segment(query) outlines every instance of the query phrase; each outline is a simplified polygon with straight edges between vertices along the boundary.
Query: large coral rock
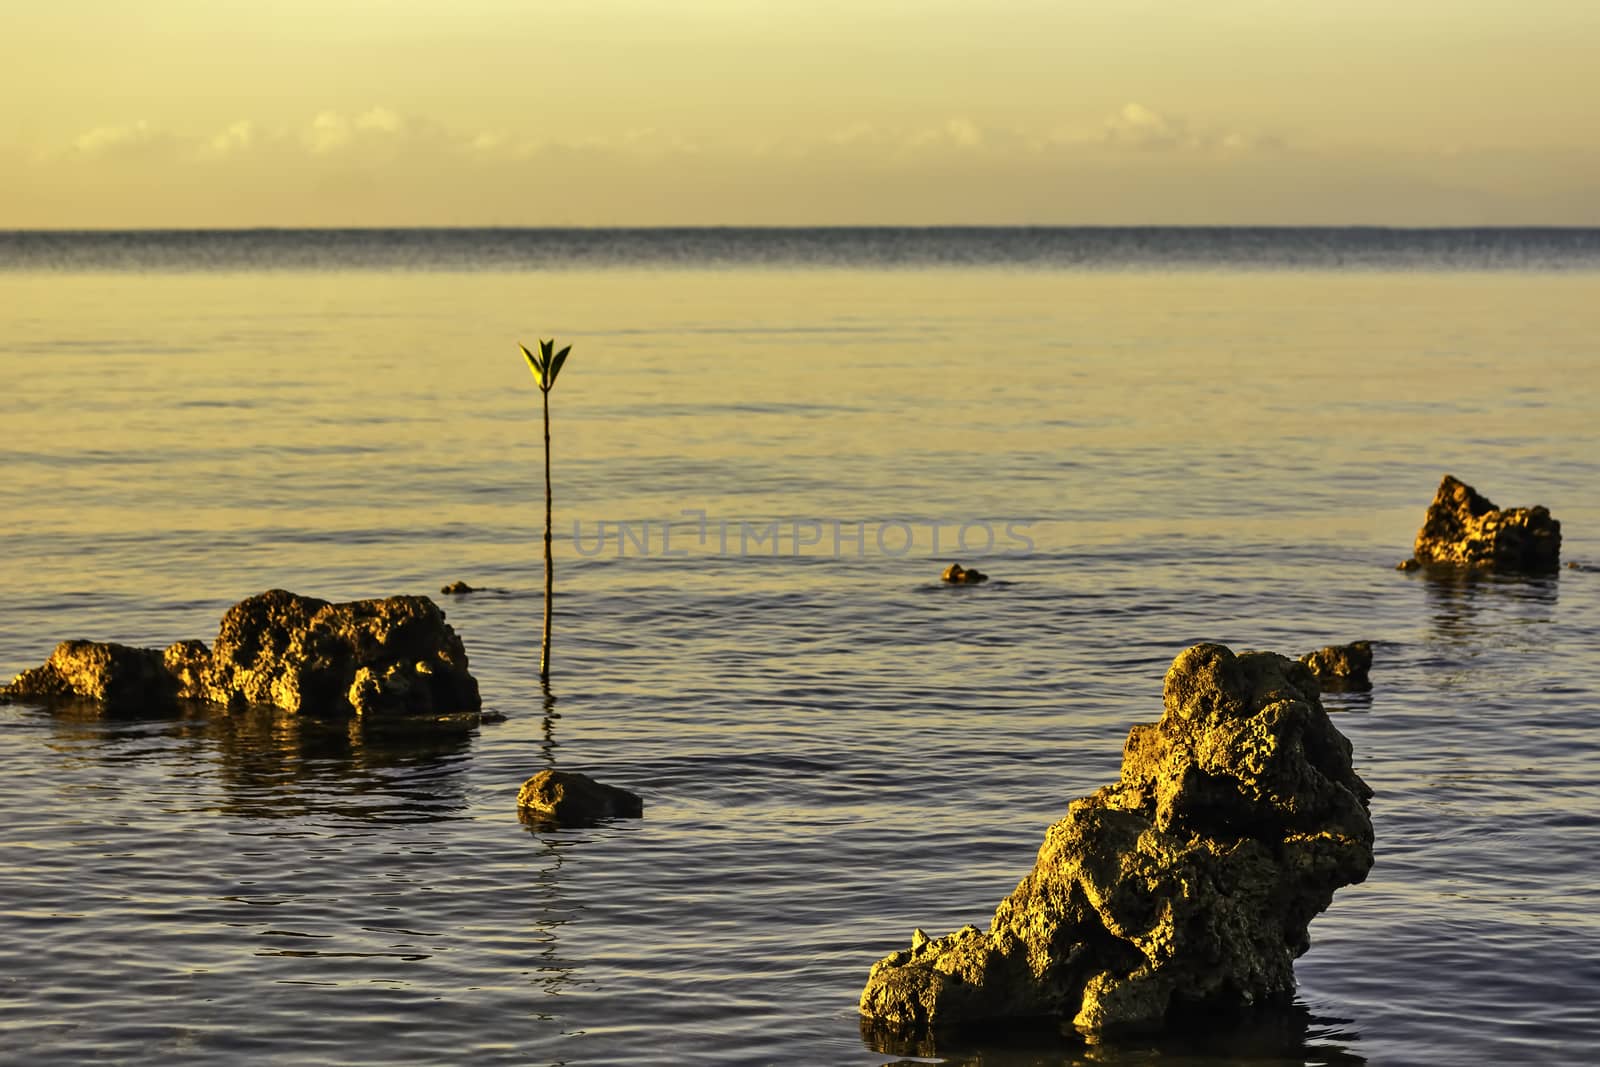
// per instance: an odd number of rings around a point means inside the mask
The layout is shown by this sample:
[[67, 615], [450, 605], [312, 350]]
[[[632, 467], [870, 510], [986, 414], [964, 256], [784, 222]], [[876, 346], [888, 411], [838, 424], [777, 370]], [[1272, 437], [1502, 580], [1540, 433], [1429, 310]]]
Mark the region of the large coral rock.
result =
[[201, 672], [198, 696], [218, 703], [272, 705], [291, 712], [328, 715], [423, 714], [476, 710], [480, 703], [476, 682], [468, 672], [464, 647], [438, 607], [426, 597], [402, 596], [337, 604], [273, 589], [234, 605], [225, 615], [207, 667]]
[[910, 947], [875, 964], [859, 1003], [861, 1012], [905, 1036], [1014, 1018], [1068, 1019], [1085, 1034], [1160, 1027], [1175, 1009], [1288, 1001], [1294, 990], [1293, 960], [1309, 947], [1308, 924], [1330, 904], [1335, 889], [1364, 879], [1373, 861], [1368, 788], [1352, 768], [1351, 748], [1321, 708], [1317, 683], [1303, 665], [1271, 653], [1234, 654], [1221, 645], [1200, 644], [1178, 655], [1165, 679], [1165, 713], [1159, 723], [1134, 726], [1125, 745], [1121, 781], [1070, 803], [1065, 817], [1049, 829], [1034, 868], [999, 906], [987, 931], [969, 927], [935, 940], [917, 931]]
[[1491, 501], [1451, 475], [1444, 476], [1414, 542], [1414, 559], [1421, 564], [1482, 568], [1519, 572], [1542, 572], [1558, 569], [1562, 528], [1545, 507], [1497, 509]]
[[93, 700], [118, 708], [198, 699], [232, 707], [254, 705], [275, 707], [291, 713], [324, 717], [441, 715], [478, 711], [481, 701], [462, 643], [431, 599], [404, 596], [337, 604], [273, 589], [232, 606], [224, 616], [213, 648], [194, 640], [178, 642], [163, 651], [83, 641], [62, 643], [44, 666], [25, 672], [0, 692], [0, 699], [52, 701], [69, 698]]

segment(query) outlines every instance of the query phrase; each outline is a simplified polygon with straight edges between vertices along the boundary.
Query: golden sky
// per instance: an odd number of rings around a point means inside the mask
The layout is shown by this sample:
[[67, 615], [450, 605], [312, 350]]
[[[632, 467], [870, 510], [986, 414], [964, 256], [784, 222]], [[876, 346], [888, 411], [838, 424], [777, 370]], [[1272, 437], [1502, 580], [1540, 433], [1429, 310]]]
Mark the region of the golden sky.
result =
[[847, 224], [1165, 224], [1600, 225], [1600, 0], [430, 0], [7, 0], [0, 51], [0, 227]]

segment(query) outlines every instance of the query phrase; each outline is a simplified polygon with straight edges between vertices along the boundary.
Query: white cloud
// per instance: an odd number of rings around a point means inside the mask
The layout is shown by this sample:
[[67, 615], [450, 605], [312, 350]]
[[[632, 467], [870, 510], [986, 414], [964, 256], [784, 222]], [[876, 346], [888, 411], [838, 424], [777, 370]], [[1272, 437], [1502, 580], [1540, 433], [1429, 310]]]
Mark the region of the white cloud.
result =
[[911, 148], [951, 147], [962, 149], [973, 149], [985, 145], [985, 131], [966, 117], [951, 117], [937, 127], [916, 132], [905, 139], [905, 144]]
[[249, 120], [240, 120], [214, 135], [202, 146], [199, 153], [202, 158], [211, 159], [221, 159], [247, 152], [252, 148], [256, 141], [255, 125]]
[[1138, 102], [1129, 102], [1094, 126], [1061, 125], [1040, 136], [1027, 137], [1028, 145], [1036, 151], [1069, 150], [1084, 152], [1180, 152], [1240, 155], [1253, 152], [1281, 150], [1286, 146], [1281, 138], [1272, 135], [1193, 122], [1186, 117], [1162, 112]]
[[398, 115], [384, 107], [375, 107], [359, 116], [354, 124], [357, 129], [367, 131], [377, 131], [385, 133], [395, 133], [400, 131], [405, 123]]
[[343, 116], [335, 112], [327, 111], [316, 115], [302, 135], [302, 141], [313, 154], [325, 154], [335, 151], [349, 143], [351, 137], [350, 124]]
[[36, 157], [40, 161], [140, 155], [154, 161], [244, 164], [244, 160], [270, 156], [282, 164], [295, 156], [332, 166], [354, 160], [366, 168], [405, 157], [469, 158], [479, 165], [523, 162], [552, 152], [640, 159], [703, 157], [762, 159], [820, 156], [874, 166], [895, 166], [908, 156], [924, 161], [942, 155], [971, 162], [1062, 152], [1188, 151], [1238, 155], [1283, 147], [1279, 141], [1243, 131], [1208, 127], [1131, 101], [1098, 124], [1040, 131], [987, 125], [958, 114], [931, 126], [889, 126], [862, 119], [834, 130], [804, 134], [775, 128], [767, 139], [751, 142], [700, 140], [670, 128], [656, 127], [603, 131], [565, 141], [542, 138], [534, 131], [448, 127], [378, 105], [357, 113], [323, 110], [298, 127], [266, 127], [245, 117], [206, 135], [181, 135], [144, 121], [92, 129]]
[[71, 142], [71, 150], [82, 156], [91, 157], [144, 151], [171, 141], [170, 135], [152, 126], [144, 119], [132, 123], [118, 126], [97, 127], [80, 135]]
[[874, 123], [863, 121], [858, 121], [827, 135], [825, 139], [830, 144], [842, 146], [882, 146], [888, 139], [884, 131]]
[[1104, 121], [1104, 140], [1110, 145], [1142, 148], [1194, 147], [1196, 141], [1185, 120], [1164, 115], [1136, 102], [1130, 102]]

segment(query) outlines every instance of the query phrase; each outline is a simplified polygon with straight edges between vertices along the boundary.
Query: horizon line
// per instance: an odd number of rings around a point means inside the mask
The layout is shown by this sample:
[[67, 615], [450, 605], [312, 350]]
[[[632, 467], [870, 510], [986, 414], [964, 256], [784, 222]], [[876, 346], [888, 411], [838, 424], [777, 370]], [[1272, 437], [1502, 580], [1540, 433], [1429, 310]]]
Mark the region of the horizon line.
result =
[[905, 224], [863, 223], [797, 224], [620, 224], [588, 225], [564, 224], [489, 224], [297, 225], [198, 226], [0, 227], [0, 234], [102, 234], [263, 233], [466, 232], [501, 231], [580, 233], [769, 231], [776, 232], [862, 231], [939, 232], [995, 231], [1186, 231], [1195, 232], [1250, 231], [1288, 232], [1297, 231], [1427, 233], [1477, 232], [1575, 232], [1600, 230], [1600, 224], [1545, 224], [1403, 225], [1372, 223], [1238, 223], [1216, 224], [1157, 223], [927, 223]]

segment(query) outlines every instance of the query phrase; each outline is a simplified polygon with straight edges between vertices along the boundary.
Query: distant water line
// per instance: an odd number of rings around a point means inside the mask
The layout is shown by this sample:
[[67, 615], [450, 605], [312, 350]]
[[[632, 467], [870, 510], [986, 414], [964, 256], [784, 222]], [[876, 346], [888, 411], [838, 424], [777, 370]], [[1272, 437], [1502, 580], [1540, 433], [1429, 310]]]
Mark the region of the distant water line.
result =
[[1600, 228], [1503, 228], [1409, 229], [1366, 227], [903, 227], [709, 228], [469, 228], [33, 231], [0, 231], [0, 271], [261, 271], [294, 270], [558, 271], [579, 269], [782, 268], [1137, 270], [1324, 270], [1547, 271], [1600, 269]]

